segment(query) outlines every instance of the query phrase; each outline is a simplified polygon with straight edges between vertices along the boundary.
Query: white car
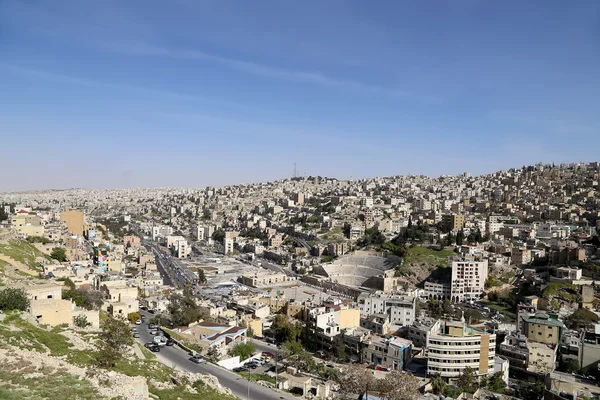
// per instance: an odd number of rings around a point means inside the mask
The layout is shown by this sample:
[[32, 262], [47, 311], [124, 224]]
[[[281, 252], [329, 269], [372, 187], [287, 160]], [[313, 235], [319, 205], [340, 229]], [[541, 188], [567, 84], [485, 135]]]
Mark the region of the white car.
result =
[[136, 326], [137, 325], [141, 325], [142, 322], [141, 319], [139, 319], [135, 321]]
[[154, 342], [155, 343], [162, 347], [166, 345], [167, 341], [167, 338], [163, 336], [155, 336], [153, 340]]

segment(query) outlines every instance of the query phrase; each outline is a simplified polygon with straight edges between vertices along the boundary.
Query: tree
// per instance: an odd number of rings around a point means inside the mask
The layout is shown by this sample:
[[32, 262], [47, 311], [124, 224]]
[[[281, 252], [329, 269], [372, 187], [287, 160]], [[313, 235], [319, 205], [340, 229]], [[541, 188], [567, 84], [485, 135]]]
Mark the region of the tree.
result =
[[431, 384], [433, 393], [437, 395], [441, 394], [444, 391], [446, 384], [444, 380], [441, 376], [442, 375], [438, 373], [431, 376], [430, 383]]
[[412, 400], [420, 397], [419, 389], [420, 385], [420, 381], [418, 378], [407, 372], [395, 371], [391, 371], [385, 378], [377, 380], [375, 388], [376, 387], [379, 392], [379, 398], [383, 400]]
[[275, 315], [271, 329], [274, 331], [276, 339], [281, 342], [291, 341], [296, 342], [301, 332], [301, 325], [297, 322], [294, 323], [290, 322], [287, 316], [282, 314]]
[[460, 246], [463, 244], [464, 238], [464, 232], [462, 229], [458, 231], [456, 237], [456, 243], [459, 247]]
[[25, 311], [29, 306], [29, 300], [26, 292], [23, 288], [18, 289], [14, 288], [6, 288], [0, 292], [0, 310], [16, 310]]
[[83, 315], [77, 315], [79, 316], [75, 317], [74, 322], [75, 326], [79, 327], [80, 328], [84, 328], [91, 325], [91, 323], [87, 321], [87, 316]]
[[5, 204], [0, 204], [0, 221], [3, 221], [8, 219], [8, 215], [5, 211], [4, 208]]
[[141, 314], [138, 312], [132, 312], [127, 315], [127, 319], [131, 324], [135, 324], [136, 321], [141, 319]]
[[193, 296], [187, 287], [184, 291], [183, 295], [177, 294], [172, 295], [167, 309], [171, 315], [173, 324], [177, 326], [186, 326], [193, 322], [197, 322], [198, 320], [202, 319], [203, 315], [202, 311], [198, 307]]
[[506, 383], [503, 379], [503, 374], [500, 370], [499, 372], [494, 373], [488, 380], [486, 385], [481, 384], [486, 387], [493, 392], [498, 393], [503, 393], [506, 387]]
[[220, 229], [215, 230], [212, 235], [211, 238], [216, 242], [222, 243], [225, 238], [225, 232], [223, 229], [219, 228]]
[[444, 299], [442, 303], [442, 305], [443, 313], [447, 315], [452, 315], [453, 311], [453, 307], [449, 299]]
[[286, 341], [282, 346], [283, 354], [284, 352], [285, 357], [287, 357], [298, 354], [304, 351], [303, 347], [302, 346], [299, 342], [295, 341]]
[[457, 380], [457, 386], [464, 391], [466, 391], [474, 386], [475, 382], [475, 378], [474, 371], [472, 368], [467, 366], [467, 367], [463, 369]]
[[219, 351], [217, 350], [215, 346], [210, 346], [207, 351], [206, 356], [207, 359], [211, 362], [218, 362], [220, 357]]
[[51, 258], [54, 259], [59, 260], [57, 261], [62, 262], [67, 261], [66, 252], [64, 248], [59, 247], [55, 247], [52, 251], [50, 255]]
[[351, 395], [362, 394], [369, 390], [373, 390], [375, 388], [376, 380], [372, 372], [360, 365], [352, 364], [344, 366], [341, 370], [341, 372], [338, 376], [338, 382], [340, 385], [340, 390], [347, 395]]
[[133, 345], [133, 338], [128, 324], [124, 318], [115, 317], [109, 316], [104, 322], [100, 336], [100, 341], [102, 344], [99, 354], [98, 361], [101, 367], [112, 368], [123, 355], [129, 346]]
[[589, 310], [584, 308], [580, 308], [570, 315], [564, 319], [565, 325], [570, 329], [577, 329], [584, 328], [594, 323], [598, 322], [598, 316], [593, 312]]
[[101, 308], [104, 302], [104, 293], [100, 291], [88, 289], [74, 289], [74, 282], [70, 281], [65, 281], [65, 286], [69, 287], [73, 287], [72, 289], [64, 290], [63, 289], [62, 298], [66, 300], [72, 300], [76, 306], [84, 308], [88, 310], [97, 310]]
[[527, 385], [521, 385], [520, 390], [521, 398], [525, 400], [542, 400], [544, 397], [544, 392], [545, 386], [543, 380], [539, 381], [538, 379], [535, 383]]
[[316, 364], [311, 354], [304, 350], [301, 351], [301, 352], [291, 356], [286, 359], [286, 363], [296, 368], [300, 371], [310, 372], [316, 368]]
[[203, 270], [202, 269], [198, 269], [198, 281], [203, 284], [207, 282], [207, 279]]
[[345, 343], [341, 340], [336, 340], [334, 344], [333, 350], [334, 352], [335, 358], [336, 356], [338, 360], [346, 361], [346, 350]]
[[233, 356], [239, 356], [240, 360], [244, 360], [252, 356], [253, 356], [256, 351], [256, 348], [254, 344], [255, 343], [249, 342], [245, 343], [239, 343], [237, 344], [231, 349], [230, 354]]

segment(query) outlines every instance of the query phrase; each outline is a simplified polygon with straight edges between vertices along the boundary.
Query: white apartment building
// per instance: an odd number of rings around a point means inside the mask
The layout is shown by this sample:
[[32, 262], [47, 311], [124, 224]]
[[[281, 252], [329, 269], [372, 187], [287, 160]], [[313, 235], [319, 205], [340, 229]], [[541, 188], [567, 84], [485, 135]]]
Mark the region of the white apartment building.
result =
[[485, 282], [488, 276], [488, 260], [476, 261], [472, 259], [461, 259], [452, 261], [451, 296], [451, 301], [456, 302], [461, 302], [471, 300], [478, 300], [484, 292]]
[[373, 315], [387, 315], [391, 324], [405, 326], [410, 325], [414, 322], [415, 318], [416, 297], [395, 295], [370, 295], [363, 296], [361, 295], [358, 300], [361, 316], [366, 317]]
[[451, 287], [450, 283], [442, 282], [426, 281], [424, 285], [424, 293], [425, 297], [439, 300], [446, 299], [451, 299]]
[[173, 234], [173, 228], [169, 226], [156, 226], [152, 227], [152, 240], [157, 240], [157, 239], [162, 237], [166, 237]]
[[224, 238], [224, 254], [228, 255], [229, 254], [233, 254], [234, 250], [234, 239], [232, 238], [226, 238], [228, 237]]
[[205, 227], [202, 225], [197, 225], [194, 232], [195, 234], [195, 238], [197, 241], [201, 241], [204, 240]]
[[439, 373], [445, 380], [452, 382], [457, 378], [466, 367], [472, 368], [478, 377], [493, 374], [496, 360], [495, 352], [496, 340], [496, 335], [481, 331], [469, 326], [463, 321], [443, 321], [437, 331], [430, 334], [427, 340], [427, 372], [429, 376]]
[[372, 197], [366, 197], [362, 199], [361, 200], [361, 205], [364, 207], [368, 208], [372, 208], [374, 204], [374, 201]]

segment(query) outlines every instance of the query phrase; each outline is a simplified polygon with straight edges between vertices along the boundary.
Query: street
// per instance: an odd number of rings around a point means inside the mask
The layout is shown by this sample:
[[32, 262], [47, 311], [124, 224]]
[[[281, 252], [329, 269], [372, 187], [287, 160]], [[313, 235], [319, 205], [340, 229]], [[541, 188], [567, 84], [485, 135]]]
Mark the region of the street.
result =
[[[191, 356], [177, 346], [164, 346], [159, 353], [155, 353], [159, 359], [169, 367], [176, 366], [178, 369], [196, 373], [208, 373], [217, 377], [221, 385], [229, 388], [234, 394], [242, 399], [268, 400], [293, 399], [297, 398], [289, 393], [278, 392], [255, 383], [246, 381], [240, 376], [219, 366], [208, 363], [196, 364], [188, 360]], [[141, 337], [137, 339], [142, 345], [153, 340], [148, 330], [147, 322], [137, 326]], [[153, 315], [143, 312], [148, 320]]]

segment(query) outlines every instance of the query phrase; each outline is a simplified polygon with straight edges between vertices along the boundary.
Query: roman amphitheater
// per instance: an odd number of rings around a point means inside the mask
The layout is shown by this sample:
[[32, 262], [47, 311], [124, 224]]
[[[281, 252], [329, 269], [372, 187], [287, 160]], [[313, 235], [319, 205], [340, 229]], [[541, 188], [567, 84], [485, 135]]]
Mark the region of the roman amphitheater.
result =
[[317, 274], [328, 278], [332, 282], [347, 286], [355, 287], [374, 286], [368, 281], [378, 281], [388, 277], [393, 277], [395, 267], [399, 265], [401, 259], [391, 256], [385, 257], [381, 253], [362, 251], [358, 251], [350, 255], [345, 256], [332, 263], [316, 267], [314, 271]]

